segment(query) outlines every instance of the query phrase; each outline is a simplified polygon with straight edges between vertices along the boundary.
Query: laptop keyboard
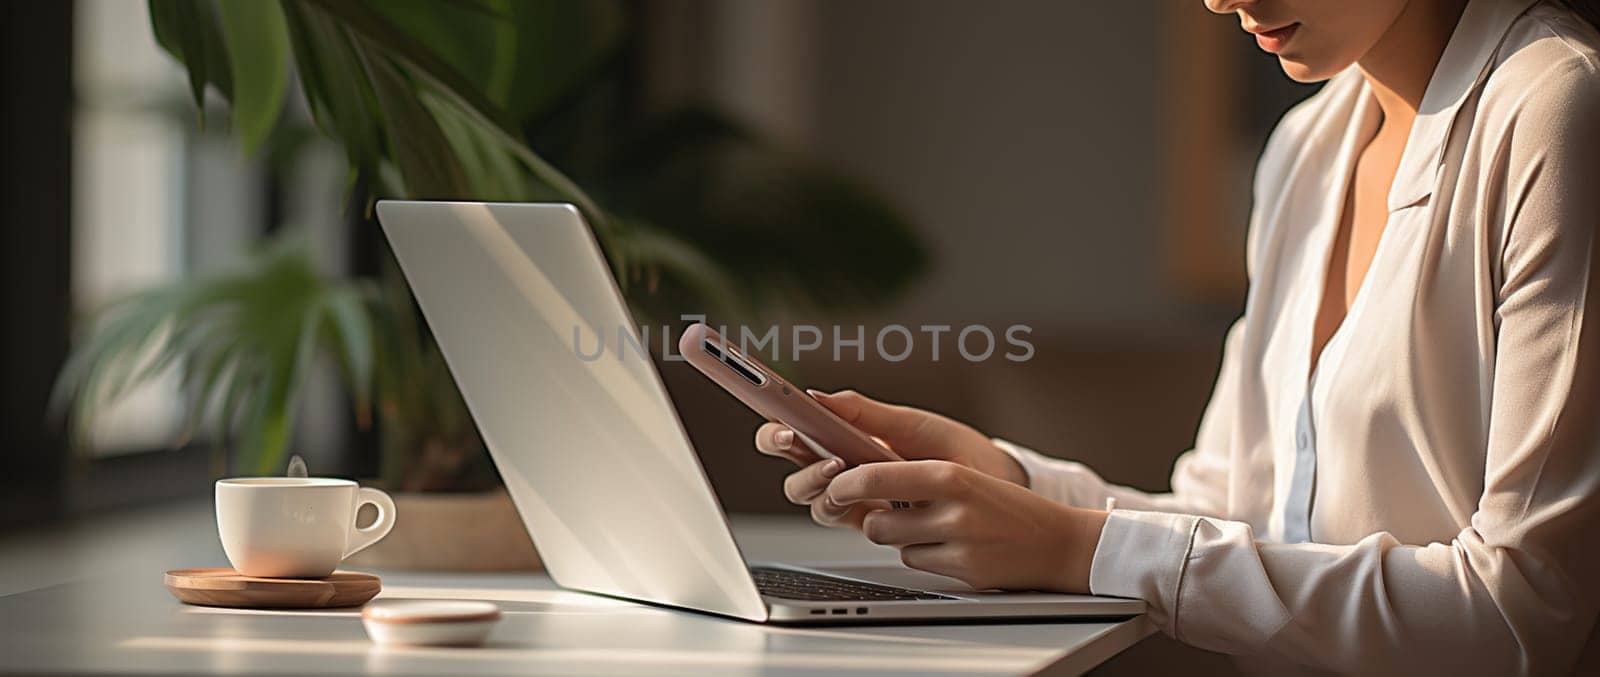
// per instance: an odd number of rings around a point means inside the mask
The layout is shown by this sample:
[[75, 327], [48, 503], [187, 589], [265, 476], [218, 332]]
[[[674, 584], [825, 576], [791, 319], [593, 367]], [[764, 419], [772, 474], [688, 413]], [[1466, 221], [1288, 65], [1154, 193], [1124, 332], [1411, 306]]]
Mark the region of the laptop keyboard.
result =
[[779, 598], [809, 601], [882, 601], [959, 599], [954, 597], [923, 591], [866, 583], [814, 573], [769, 567], [751, 567], [750, 571], [759, 591], [765, 595]]

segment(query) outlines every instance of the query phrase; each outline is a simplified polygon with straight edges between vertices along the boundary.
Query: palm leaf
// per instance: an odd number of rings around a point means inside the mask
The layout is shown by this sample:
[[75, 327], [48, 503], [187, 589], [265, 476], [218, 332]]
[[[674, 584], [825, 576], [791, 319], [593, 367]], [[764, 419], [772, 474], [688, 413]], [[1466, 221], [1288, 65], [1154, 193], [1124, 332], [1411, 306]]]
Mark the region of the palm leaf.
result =
[[406, 195], [420, 199], [460, 199], [471, 194], [471, 187], [449, 142], [437, 123], [413, 92], [411, 86], [385, 52], [366, 39], [357, 39], [356, 51], [371, 82], [379, 104], [385, 112], [383, 124], [388, 135], [390, 151], [405, 183]]
[[204, 119], [204, 91], [208, 84], [216, 86], [225, 98], [232, 98], [232, 67], [220, 37], [215, 6], [208, 2], [196, 2], [192, 0], [149, 0], [148, 6], [154, 35], [158, 45], [185, 65], [188, 75], [191, 94], [203, 125]]
[[411, 37], [397, 26], [364, 4], [337, 0], [302, 0], [316, 4], [331, 15], [339, 18], [353, 31], [391, 55], [409, 65], [424, 84], [432, 88], [516, 155], [539, 180], [576, 205], [603, 238], [611, 235], [611, 225], [606, 214], [592, 198], [569, 178], [526, 146], [519, 131], [506, 114], [468, 80], [424, 44]]
[[235, 135], [239, 135], [245, 156], [252, 155], [266, 139], [277, 124], [289, 78], [289, 40], [284, 16], [278, 3], [261, 0], [216, 0], [232, 68], [233, 89], [231, 99]]
[[370, 417], [372, 385], [374, 377], [374, 348], [373, 325], [364, 294], [355, 288], [335, 289], [327, 294], [323, 303], [328, 325], [334, 329], [339, 360], [346, 373], [346, 381], [352, 385], [356, 407], [361, 424], [365, 426]]
[[200, 427], [214, 406], [212, 436], [233, 448], [235, 468], [254, 472], [277, 471], [289, 448], [299, 393], [316, 355], [325, 351], [337, 357], [358, 407], [365, 407], [372, 391], [374, 342], [370, 316], [360, 284], [330, 281], [317, 274], [304, 244], [291, 237], [262, 249], [240, 273], [179, 281], [149, 290], [112, 304], [60, 374], [53, 394], [54, 412], [71, 419], [75, 440], [83, 444], [98, 407], [123, 395], [133, 385], [154, 377], [170, 367], [181, 368], [190, 431]]
[[429, 92], [422, 92], [421, 101], [434, 117], [456, 155], [461, 159], [461, 165], [473, 190], [475, 199], [490, 201], [524, 201], [530, 198], [531, 194], [519, 162], [498, 140], [473, 121], [462, 115], [456, 107], [444, 102]]
[[299, 2], [284, 2], [283, 6], [287, 22], [296, 39], [293, 44], [302, 87], [318, 125], [326, 133], [342, 142], [351, 166], [358, 169], [375, 164], [381, 150], [381, 133], [377, 119], [377, 108], [371, 86], [360, 65], [358, 57], [347, 30], [316, 7], [308, 7]]

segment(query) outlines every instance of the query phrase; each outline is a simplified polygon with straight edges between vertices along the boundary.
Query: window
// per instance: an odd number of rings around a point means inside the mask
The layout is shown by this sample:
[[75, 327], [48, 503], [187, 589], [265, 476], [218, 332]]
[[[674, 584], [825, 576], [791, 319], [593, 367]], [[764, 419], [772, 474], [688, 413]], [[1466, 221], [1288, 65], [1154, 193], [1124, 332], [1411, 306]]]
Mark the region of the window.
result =
[[[243, 162], [222, 128], [203, 133], [196, 122], [183, 67], [159, 48], [150, 30], [147, 3], [127, 0], [79, 0], [75, 15], [75, 108], [73, 126], [72, 304], [75, 317], [85, 318], [105, 304], [134, 291], [227, 265], [260, 232], [261, 170]], [[98, 415], [89, 437], [91, 452], [101, 456], [168, 447], [179, 435], [184, 409], [175, 371], [133, 389]], [[225, 126], [226, 112], [220, 106], [207, 120]]]

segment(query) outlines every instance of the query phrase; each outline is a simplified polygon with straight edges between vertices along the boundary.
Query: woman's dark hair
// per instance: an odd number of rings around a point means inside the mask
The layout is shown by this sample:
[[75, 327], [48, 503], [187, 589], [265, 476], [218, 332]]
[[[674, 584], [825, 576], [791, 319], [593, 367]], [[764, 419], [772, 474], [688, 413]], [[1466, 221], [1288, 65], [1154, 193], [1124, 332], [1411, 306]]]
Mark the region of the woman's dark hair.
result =
[[1560, 0], [1577, 15], [1592, 25], [1598, 30], [1600, 30], [1600, 0]]

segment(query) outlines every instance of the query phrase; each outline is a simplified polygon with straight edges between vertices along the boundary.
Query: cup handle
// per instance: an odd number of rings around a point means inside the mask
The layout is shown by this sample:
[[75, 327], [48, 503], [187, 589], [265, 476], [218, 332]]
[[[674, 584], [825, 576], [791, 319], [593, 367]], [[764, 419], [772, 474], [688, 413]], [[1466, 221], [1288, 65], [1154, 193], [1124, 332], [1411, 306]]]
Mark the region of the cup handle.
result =
[[377, 510], [377, 517], [371, 525], [364, 527], [357, 527], [353, 516], [348, 548], [343, 557], [348, 557], [370, 546], [388, 534], [395, 524], [396, 509], [391, 497], [381, 490], [362, 486], [358, 492], [358, 498], [355, 509], [358, 514], [363, 505], [372, 504]]

